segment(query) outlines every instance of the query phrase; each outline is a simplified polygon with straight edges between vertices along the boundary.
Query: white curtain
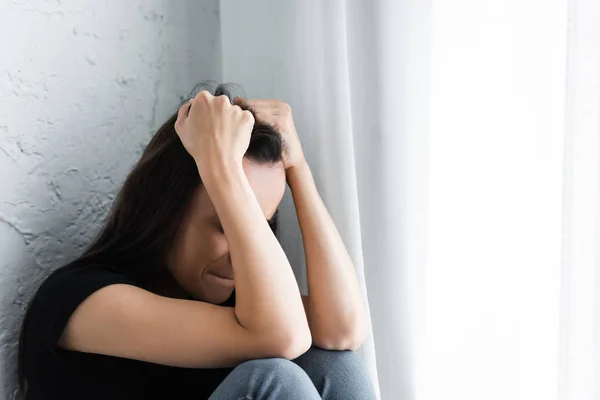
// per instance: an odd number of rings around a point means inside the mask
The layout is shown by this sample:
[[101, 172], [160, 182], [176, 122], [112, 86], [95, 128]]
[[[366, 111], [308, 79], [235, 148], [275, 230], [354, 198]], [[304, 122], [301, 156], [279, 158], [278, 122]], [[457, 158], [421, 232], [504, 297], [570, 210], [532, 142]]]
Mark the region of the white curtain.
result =
[[[297, 127], [320, 192], [355, 262], [370, 310], [373, 333], [360, 350], [382, 399], [599, 399], [598, 283], [600, 172], [599, 152], [600, 100], [600, 22], [598, 0], [382, 0], [256, 1], [221, 1], [222, 80], [240, 83], [248, 96], [283, 99], [292, 106]], [[304, 290], [302, 241], [289, 195], [284, 201], [283, 244]]]
[[567, 76], [567, 88], [565, 138], [563, 268], [561, 322], [560, 383], [559, 390], [560, 400], [600, 399], [600, 2], [596, 0], [571, 0], [569, 10], [569, 54]]

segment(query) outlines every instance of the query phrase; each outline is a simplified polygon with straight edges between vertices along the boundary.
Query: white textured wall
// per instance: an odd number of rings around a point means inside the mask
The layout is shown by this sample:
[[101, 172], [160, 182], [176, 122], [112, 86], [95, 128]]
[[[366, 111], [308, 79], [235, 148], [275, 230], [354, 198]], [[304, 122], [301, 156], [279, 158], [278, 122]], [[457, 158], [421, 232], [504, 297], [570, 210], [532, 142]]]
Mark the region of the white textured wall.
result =
[[175, 108], [180, 99], [199, 80], [220, 79], [219, 1], [118, 0], [92, 1], [70, 0], [1, 0], [0, 5], [0, 399], [9, 399], [14, 396], [18, 331], [25, 305], [49, 271], [78, 255], [93, 237], [113, 198], [116, 190], [154, 131]]

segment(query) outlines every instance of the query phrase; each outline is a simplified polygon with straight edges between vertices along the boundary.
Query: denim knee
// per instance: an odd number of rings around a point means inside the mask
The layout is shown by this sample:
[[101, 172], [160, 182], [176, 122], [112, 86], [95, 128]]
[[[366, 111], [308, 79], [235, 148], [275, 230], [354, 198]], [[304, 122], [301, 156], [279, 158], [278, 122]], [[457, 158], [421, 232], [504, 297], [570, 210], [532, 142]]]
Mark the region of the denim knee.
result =
[[263, 359], [255, 359], [243, 362], [235, 368], [248, 369], [254, 371], [258, 371], [262, 374], [278, 376], [288, 375], [291, 376], [304, 376], [307, 374], [294, 363], [284, 358], [267, 358]]
[[276, 394], [282, 398], [319, 399], [318, 394], [314, 385], [309, 377], [303, 369], [293, 362], [282, 358], [269, 358], [267, 359], [257, 359], [244, 362], [237, 366], [235, 370], [244, 375], [253, 377], [251, 379], [258, 383], [258, 390], [257, 397], [272, 396]]
[[340, 398], [349, 399], [359, 399], [363, 400], [375, 398], [372, 385], [362, 360], [354, 351], [333, 351], [312, 347], [309, 351], [294, 361], [305, 370], [319, 392], [324, 399], [336, 399]]
[[313, 346], [306, 354], [313, 362], [324, 365], [343, 365], [350, 368], [353, 366], [362, 365], [362, 360], [355, 352], [347, 350], [339, 351], [321, 349]]
[[349, 372], [356, 373], [364, 372], [364, 366], [362, 360], [355, 352], [347, 350], [339, 351], [324, 350], [313, 346], [309, 351], [297, 359], [302, 367], [307, 366], [309, 370], [317, 370], [324, 374], [345, 374]]

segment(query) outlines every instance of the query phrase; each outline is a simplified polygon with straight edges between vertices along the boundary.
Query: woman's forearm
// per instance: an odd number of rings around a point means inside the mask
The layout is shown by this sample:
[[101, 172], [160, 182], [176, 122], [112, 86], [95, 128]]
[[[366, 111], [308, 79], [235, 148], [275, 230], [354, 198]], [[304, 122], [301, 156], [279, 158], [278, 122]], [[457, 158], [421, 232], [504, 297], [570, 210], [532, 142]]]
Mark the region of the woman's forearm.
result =
[[300, 348], [310, 346], [310, 334], [297, 283], [287, 257], [270, 228], [248, 181], [240, 162], [230, 166], [220, 165], [201, 169], [205, 172], [202, 177], [206, 189], [215, 207], [228, 241], [234, 274], [236, 293], [236, 301], [235, 312], [240, 324], [248, 330], [282, 336], [284, 342], [294, 336]]
[[339, 350], [348, 349], [354, 350], [363, 342], [366, 335], [367, 325], [364, 307], [354, 266], [339, 233], [326, 208], [317, 190], [308, 164], [303, 163], [288, 170], [288, 180], [292, 193], [303, 238], [307, 270], [308, 292], [307, 315], [314, 344], [320, 347]]

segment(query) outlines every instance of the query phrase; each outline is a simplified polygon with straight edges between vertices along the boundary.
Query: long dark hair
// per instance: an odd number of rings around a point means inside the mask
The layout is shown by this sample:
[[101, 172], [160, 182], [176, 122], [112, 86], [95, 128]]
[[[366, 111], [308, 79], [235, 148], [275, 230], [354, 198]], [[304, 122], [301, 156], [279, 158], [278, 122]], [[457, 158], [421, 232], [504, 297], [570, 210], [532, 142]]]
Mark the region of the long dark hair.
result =
[[[164, 263], [166, 252], [173, 240], [194, 192], [201, 183], [195, 162], [185, 149], [175, 131], [174, 126], [177, 116], [176, 111], [158, 130], [129, 174], [113, 204], [107, 219], [97, 237], [84, 253], [66, 265], [53, 272], [50, 276], [62, 269], [82, 268], [100, 264], [110, 265], [137, 279], [142, 284], [150, 284], [166, 271]], [[245, 156], [258, 163], [276, 163], [282, 160], [283, 142], [281, 135], [271, 126], [255, 119], [249, 146]], [[25, 393], [26, 383], [24, 360], [25, 330], [29, 315], [29, 309], [25, 315], [20, 334], [18, 364], [19, 385], [21, 393]], [[202, 90], [207, 90], [216, 96], [225, 95], [232, 101], [232, 86], [221, 84], [213, 86], [203, 83], [195, 87], [185, 101]], [[277, 228], [275, 224], [270, 227], [276, 232]]]

